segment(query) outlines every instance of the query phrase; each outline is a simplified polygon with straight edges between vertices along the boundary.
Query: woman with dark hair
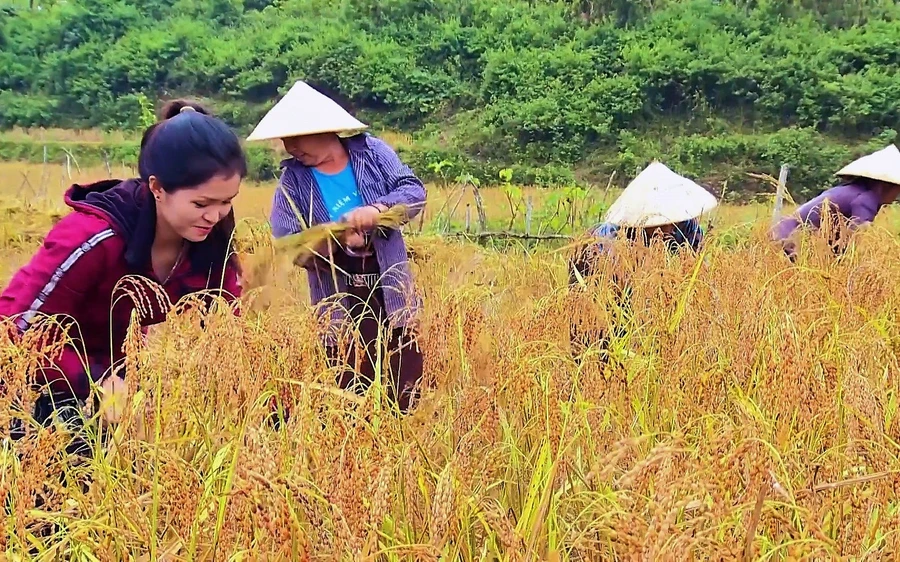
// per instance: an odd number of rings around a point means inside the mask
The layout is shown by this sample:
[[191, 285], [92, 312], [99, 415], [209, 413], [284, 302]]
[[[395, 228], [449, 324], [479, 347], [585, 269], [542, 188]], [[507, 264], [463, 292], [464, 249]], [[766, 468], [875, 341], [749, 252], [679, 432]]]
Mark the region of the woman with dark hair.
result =
[[[318, 256], [301, 265], [307, 269], [312, 300], [321, 314], [330, 316], [330, 330], [324, 339], [330, 363], [339, 370], [338, 383], [342, 388], [366, 389], [375, 378], [377, 365], [383, 365], [385, 385], [403, 413], [408, 410], [423, 369], [423, 358], [412, 328], [419, 304], [408, 262], [406, 247], [401, 230], [375, 228], [380, 214], [399, 204], [406, 208], [406, 221], [415, 216], [424, 205], [426, 194], [423, 184], [386, 142], [360, 131], [367, 127], [326, 96], [303, 82], [297, 82], [260, 122], [247, 140], [280, 139], [291, 157], [283, 162], [284, 171], [274, 198], [271, 222], [275, 238], [293, 234], [316, 224], [343, 221], [352, 227], [332, 251], [320, 247]], [[356, 325], [362, 345], [349, 345], [346, 355], [340, 351], [338, 334], [345, 333]]]
[[828, 240], [833, 252], [838, 255], [842, 254], [847, 244], [845, 227], [851, 232], [873, 221], [882, 207], [894, 201], [900, 193], [900, 151], [893, 144], [884, 149], [856, 160], [843, 168], [836, 175], [845, 179], [842, 183], [826, 191], [803, 205], [794, 213], [778, 222], [773, 230], [772, 237], [782, 244], [784, 251], [793, 262], [796, 258], [796, 234], [804, 227], [818, 230], [822, 228], [822, 219], [826, 212], [830, 213]]
[[69, 422], [78, 417], [90, 392], [91, 382], [101, 382], [106, 392], [119, 392], [124, 386], [118, 375], [132, 310], [137, 310], [142, 328], [164, 321], [167, 312], [157, 298], [144, 299], [140, 306], [124, 297], [122, 283], [132, 294], [144, 290], [139, 283], [122, 282], [126, 276], [139, 276], [159, 284], [173, 303], [187, 294], [218, 289], [229, 302], [240, 296], [239, 269], [230, 247], [235, 224], [232, 203], [247, 172], [245, 156], [238, 138], [223, 122], [209, 115], [205, 109], [191, 102], [172, 101], [163, 109], [163, 120], [148, 128], [142, 138], [139, 159], [139, 178], [124, 180], [110, 179], [87, 185], [72, 185], [64, 199], [73, 210], [52, 228], [32, 260], [15, 274], [0, 297], [0, 316], [12, 318], [19, 333], [34, 328], [45, 315], [56, 321], [43, 325], [61, 327], [66, 346], [45, 359], [36, 382], [45, 388], [35, 406], [34, 419], [39, 423], [48, 423], [54, 413]]

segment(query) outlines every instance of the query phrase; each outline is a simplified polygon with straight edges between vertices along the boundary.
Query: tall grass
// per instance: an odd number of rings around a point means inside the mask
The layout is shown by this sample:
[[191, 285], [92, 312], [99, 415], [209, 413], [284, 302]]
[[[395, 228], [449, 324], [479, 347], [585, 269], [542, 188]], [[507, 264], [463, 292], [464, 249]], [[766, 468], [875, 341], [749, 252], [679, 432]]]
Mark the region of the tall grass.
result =
[[[421, 403], [405, 418], [381, 409], [377, 387], [361, 398], [336, 390], [315, 335], [318, 325], [302, 294], [303, 278], [295, 272], [277, 277], [259, 306], [259, 290], [249, 290], [241, 318], [220, 310], [201, 329], [195, 312], [186, 312], [153, 329], [146, 346], [131, 338], [127, 356], [132, 400], [109, 446], [65, 474], [64, 433], [38, 429], [2, 448], [0, 496], [10, 496], [0, 544], [7, 556], [117, 560], [154, 556], [171, 560], [283, 559], [288, 560], [703, 560], [892, 559], [900, 553], [898, 366], [900, 339], [899, 243], [881, 227], [862, 233], [849, 253], [837, 262], [820, 243], [809, 243], [794, 266], [761, 238], [766, 222], [756, 222], [743, 244], [727, 246], [715, 232], [703, 257], [668, 256], [658, 247], [621, 252], [622, 260], [608, 263], [586, 289], [569, 290], [563, 254], [549, 250], [501, 254], [469, 244], [422, 237], [412, 241], [415, 273], [425, 301], [420, 327], [427, 385]], [[29, 405], [25, 386], [39, 342], [36, 334], [23, 343], [0, 343], [5, 385], [0, 398], [0, 431], [4, 431], [13, 396]], [[621, 322], [623, 336], [612, 339], [607, 362], [596, 345], [577, 363], [568, 352], [571, 323], [595, 328]], [[613, 266], [631, 272], [631, 313], [619, 311], [608, 282]], [[280, 431], [266, 422], [273, 396], [291, 413]]]

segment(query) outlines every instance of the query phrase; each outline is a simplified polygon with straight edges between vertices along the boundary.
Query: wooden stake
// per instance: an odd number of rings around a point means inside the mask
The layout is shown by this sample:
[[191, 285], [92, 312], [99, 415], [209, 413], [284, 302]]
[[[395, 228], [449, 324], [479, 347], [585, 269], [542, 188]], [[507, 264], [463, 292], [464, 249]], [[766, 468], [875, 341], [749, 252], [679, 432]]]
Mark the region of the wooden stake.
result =
[[[444, 232], [449, 232], [450, 226], [451, 221], [463, 197], [464, 197], [467, 185], [463, 184], [460, 190], [459, 195], [455, 203], [447, 216], [447, 221], [445, 225]], [[447, 201], [449, 204], [449, 197]]]
[[525, 235], [529, 236], [531, 231], [531, 227], [533, 208], [533, 202], [532, 197], [533, 196], [529, 195], [526, 200], [526, 205], [525, 228]]
[[425, 216], [427, 208], [428, 207], [423, 207], [420, 213], [418, 228], [418, 233], [421, 234], [423, 230], [425, 221]]
[[472, 183], [479, 222], [480, 231], [486, 231], [486, 215], [484, 206], [482, 198], [478, 186]]
[[48, 190], [49, 178], [50, 180], [49, 170], [47, 166], [48, 160], [48, 150], [47, 145], [43, 145], [43, 162], [42, 167], [41, 180], [40, 185], [38, 191], [42, 197], [46, 197]]
[[786, 163], [781, 166], [776, 192], [776, 195], [772, 221], [773, 225], [781, 218], [784, 197], [786, 190], [786, 183], [789, 171], [789, 167]]

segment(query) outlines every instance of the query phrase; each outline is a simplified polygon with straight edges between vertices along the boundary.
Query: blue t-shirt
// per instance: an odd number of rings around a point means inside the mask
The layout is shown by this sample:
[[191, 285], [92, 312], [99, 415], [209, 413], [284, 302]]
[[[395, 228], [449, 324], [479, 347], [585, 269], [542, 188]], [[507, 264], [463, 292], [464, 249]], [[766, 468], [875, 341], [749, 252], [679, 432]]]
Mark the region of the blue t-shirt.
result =
[[344, 169], [336, 174], [327, 174], [313, 168], [312, 171], [318, 186], [331, 220], [336, 222], [346, 213], [364, 204], [359, 192], [358, 187], [353, 171], [352, 165], [349, 163]]

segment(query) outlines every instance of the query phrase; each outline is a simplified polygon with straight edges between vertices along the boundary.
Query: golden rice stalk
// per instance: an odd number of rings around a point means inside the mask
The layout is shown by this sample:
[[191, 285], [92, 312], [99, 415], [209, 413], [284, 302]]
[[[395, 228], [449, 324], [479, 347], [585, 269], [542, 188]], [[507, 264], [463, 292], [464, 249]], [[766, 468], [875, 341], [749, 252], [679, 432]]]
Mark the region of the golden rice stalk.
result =
[[[297, 234], [286, 236], [275, 241], [274, 247], [277, 253], [286, 253], [292, 256], [292, 261], [296, 264], [302, 264], [319, 253], [326, 242], [331, 239], [336, 240], [351, 228], [348, 223], [330, 222], [313, 226], [304, 230]], [[376, 226], [383, 228], [396, 229], [406, 222], [408, 217], [407, 207], [403, 205], [397, 205], [380, 214]]]

